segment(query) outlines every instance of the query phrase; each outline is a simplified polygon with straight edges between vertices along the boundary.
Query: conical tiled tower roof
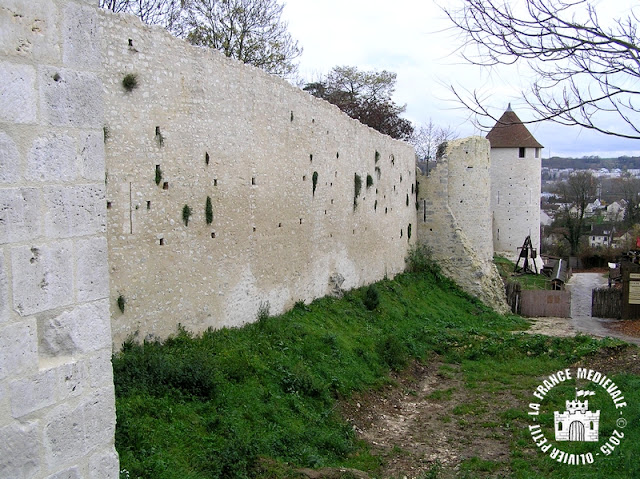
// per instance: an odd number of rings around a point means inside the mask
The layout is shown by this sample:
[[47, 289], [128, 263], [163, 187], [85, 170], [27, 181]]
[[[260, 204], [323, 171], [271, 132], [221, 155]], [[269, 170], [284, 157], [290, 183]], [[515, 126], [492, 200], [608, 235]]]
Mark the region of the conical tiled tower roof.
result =
[[513, 148], [528, 147], [541, 148], [543, 147], [533, 136], [521, 121], [509, 105], [508, 109], [504, 113], [486, 137], [490, 142], [491, 148]]

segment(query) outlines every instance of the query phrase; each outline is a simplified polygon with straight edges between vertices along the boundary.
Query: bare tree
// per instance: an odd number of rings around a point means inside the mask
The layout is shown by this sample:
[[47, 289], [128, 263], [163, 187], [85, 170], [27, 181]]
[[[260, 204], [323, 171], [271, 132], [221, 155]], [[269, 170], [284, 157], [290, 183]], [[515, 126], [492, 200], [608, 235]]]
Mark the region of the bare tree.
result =
[[109, 10], [115, 13], [118, 13], [128, 11], [130, 0], [100, 0], [99, 5], [101, 8]]
[[281, 20], [283, 5], [278, 4], [276, 0], [189, 0], [186, 26], [188, 30], [186, 37], [191, 43], [220, 50], [227, 56], [258, 67], [270, 73], [286, 76], [293, 75], [298, 68], [294, 61], [303, 51], [287, 31], [287, 23]]
[[617, 180], [618, 193], [625, 202], [624, 221], [625, 226], [630, 227], [640, 222], [640, 179], [627, 174]]
[[[471, 63], [485, 66], [506, 65], [525, 62], [533, 71], [535, 80], [524, 97], [537, 115], [536, 121], [550, 120], [565, 125], [576, 125], [610, 135], [640, 140], [640, 44], [637, 31], [638, 14], [631, 9], [626, 17], [614, 19], [610, 25], [599, 17], [594, 0], [525, 0], [524, 8], [517, 7], [523, 4], [498, 0], [464, 0], [464, 6], [456, 10], [448, 8], [443, 9], [455, 26], [467, 34], [463, 57]], [[483, 105], [482, 94], [477, 91], [462, 93], [452, 87], [458, 99], [479, 116], [497, 121]], [[619, 126], [612, 126], [608, 114], [617, 115]]]
[[558, 231], [564, 238], [569, 243], [571, 255], [575, 255], [579, 252], [580, 242], [585, 224], [585, 214], [588, 204], [595, 198], [597, 189], [597, 180], [589, 170], [581, 170], [574, 173], [564, 182], [559, 185], [557, 193], [562, 199], [565, 205], [559, 213], [556, 226], [559, 227]]
[[419, 162], [430, 161], [436, 159], [436, 155], [439, 146], [443, 143], [454, 139], [458, 136], [456, 132], [449, 127], [442, 127], [435, 125], [430, 118], [428, 123], [420, 126], [414, 130], [413, 136], [408, 141], [414, 146]]
[[160, 25], [166, 28], [173, 33], [179, 32], [179, 25], [181, 25], [181, 16], [187, 0], [100, 0], [100, 7], [117, 13], [124, 12], [137, 16], [144, 22], [151, 25]]

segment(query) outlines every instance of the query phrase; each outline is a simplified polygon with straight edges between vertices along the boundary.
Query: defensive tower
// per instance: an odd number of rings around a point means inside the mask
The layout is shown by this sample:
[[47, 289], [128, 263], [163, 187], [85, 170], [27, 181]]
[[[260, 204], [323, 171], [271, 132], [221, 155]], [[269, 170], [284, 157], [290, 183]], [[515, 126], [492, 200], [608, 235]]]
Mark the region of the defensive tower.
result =
[[491, 180], [491, 203], [494, 252], [502, 254], [510, 258], [517, 258], [518, 248], [527, 236], [530, 236], [533, 248], [539, 251], [540, 239], [541, 150], [543, 146], [536, 140], [509, 105], [507, 109], [487, 135], [491, 148], [490, 154], [491, 158], [490, 174]]

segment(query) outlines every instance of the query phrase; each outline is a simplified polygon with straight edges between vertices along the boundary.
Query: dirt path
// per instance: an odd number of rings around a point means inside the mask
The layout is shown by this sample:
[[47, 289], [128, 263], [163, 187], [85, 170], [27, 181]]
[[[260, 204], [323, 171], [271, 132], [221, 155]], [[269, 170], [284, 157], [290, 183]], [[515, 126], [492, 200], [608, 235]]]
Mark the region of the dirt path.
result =
[[[507, 462], [510, 452], [501, 418], [485, 404], [495, 401], [495, 397], [466, 387], [458, 366], [442, 363], [436, 360], [427, 364], [414, 363], [409, 370], [393, 377], [398, 384], [370, 394], [363, 395], [345, 406], [342, 413], [353, 426], [359, 437], [368, 442], [373, 452], [385, 459], [381, 478], [413, 478], [432, 477], [427, 473], [438, 471], [437, 478], [455, 478], [462, 462], [473, 457], [494, 461]], [[520, 401], [507, 392], [501, 391], [500, 402], [505, 407], [522, 406]]]

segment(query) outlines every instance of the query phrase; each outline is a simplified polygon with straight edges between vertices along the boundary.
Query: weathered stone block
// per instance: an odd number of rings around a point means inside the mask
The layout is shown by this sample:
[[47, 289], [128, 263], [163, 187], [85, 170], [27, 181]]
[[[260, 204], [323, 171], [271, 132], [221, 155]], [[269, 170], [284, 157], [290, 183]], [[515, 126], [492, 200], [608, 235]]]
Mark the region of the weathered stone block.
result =
[[113, 385], [113, 369], [111, 361], [111, 349], [109, 348], [100, 351], [88, 360], [88, 373], [89, 383], [92, 388], [98, 388], [110, 385]]
[[72, 467], [56, 473], [47, 477], [46, 479], [80, 479], [81, 475], [79, 471], [77, 466]]
[[16, 145], [12, 138], [4, 132], [0, 130], [0, 183], [14, 183], [20, 178], [21, 162], [20, 155]]
[[55, 238], [64, 238], [91, 235], [102, 233], [106, 230], [106, 213], [105, 190], [104, 185], [88, 185], [84, 186], [56, 187], [45, 187], [44, 199], [46, 207], [45, 222], [45, 232], [47, 236]]
[[19, 418], [35, 411], [54, 404], [55, 400], [56, 375], [54, 371], [48, 371], [40, 372], [27, 378], [14, 381], [9, 384], [11, 408], [12, 414], [14, 418]]
[[0, 379], [11, 376], [37, 370], [38, 363], [37, 348], [37, 333], [35, 321], [22, 321], [22, 322], [10, 324], [0, 329]]
[[117, 453], [112, 449], [106, 453], [99, 453], [92, 456], [89, 461], [89, 479], [118, 479], [119, 475], [119, 462]]
[[111, 443], [115, 433], [115, 425], [116, 421], [114, 389], [112, 385], [98, 390], [89, 397], [84, 403], [84, 409], [86, 429], [86, 433], [85, 442], [87, 449], [94, 447]]
[[31, 478], [40, 470], [39, 447], [39, 441], [36, 422], [21, 424], [16, 422], [0, 429], [0, 468], [0, 477], [15, 479]]
[[51, 357], [70, 356], [76, 354], [96, 351], [109, 347], [111, 341], [109, 317], [108, 300], [104, 300], [83, 304], [50, 319], [44, 318], [39, 318], [39, 354], [44, 357]]
[[77, 177], [76, 154], [76, 146], [74, 138], [67, 135], [60, 135], [53, 134], [35, 139], [27, 157], [27, 167], [26, 178], [36, 181], [68, 181], [73, 180]]
[[105, 163], [104, 140], [104, 136], [103, 132], [93, 132], [88, 134], [83, 143], [81, 155], [82, 161], [82, 177], [88, 180], [93, 180], [101, 182], [105, 182]]
[[28, 241], [37, 237], [41, 234], [42, 228], [42, 222], [40, 217], [41, 195], [40, 191], [35, 188], [8, 188], [6, 189], [0, 189], [0, 244], [13, 242]]
[[9, 293], [8, 286], [7, 271], [5, 265], [4, 257], [4, 253], [3, 249], [0, 249], [0, 324], [8, 321], [10, 313], [9, 300]]
[[64, 9], [63, 38], [63, 61], [66, 66], [87, 70], [98, 70], [101, 66], [102, 53], [98, 35], [98, 13], [97, 9], [72, 3], [68, 3]]
[[58, 23], [57, 8], [53, 2], [45, 1], [13, 0], [3, 0], [0, 10], [0, 56], [9, 57], [15, 57], [17, 61], [40, 62], [50, 64], [58, 62], [60, 57], [60, 43], [58, 37]]
[[86, 370], [83, 362], [68, 363], [54, 369], [57, 378], [56, 393], [56, 400], [60, 402], [72, 397], [80, 395], [83, 391], [87, 381]]
[[5, 62], [0, 62], [0, 121], [23, 124], [28, 123], [34, 123], [36, 120], [37, 108], [37, 92], [35, 87], [36, 75], [35, 69], [31, 66], [27, 65]]
[[62, 68], [58, 69], [50, 67], [41, 66], [39, 70], [40, 98], [40, 110], [42, 117], [48, 124], [56, 126], [102, 129], [104, 111], [102, 89], [102, 84], [97, 74], [85, 72], [80, 72]]
[[11, 249], [13, 278], [13, 302], [14, 308], [20, 315], [25, 316], [45, 311], [70, 304], [74, 301], [73, 284], [72, 245], [70, 241], [64, 241], [50, 245], [29, 247], [25, 246], [15, 247]]
[[84, 240], [79, 240], [76, 244], [76, 264], [77, 300], [83, 302], [109, 297], [109, 279], [107, 255], [107, 240], [103, 237]]
[[44, 432], [44, 445], [46, 453], [46, 459], [49, 466], [53, 468], [62, 466], [70, 463], [84, 456], [87, 450], [87, 446], [85, 442], [85, 433], [86, 427], [84, 415], [84, 407], [80, 405], [74, 408], [64, 404], [50, 412], [45, 421]]

